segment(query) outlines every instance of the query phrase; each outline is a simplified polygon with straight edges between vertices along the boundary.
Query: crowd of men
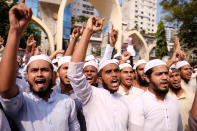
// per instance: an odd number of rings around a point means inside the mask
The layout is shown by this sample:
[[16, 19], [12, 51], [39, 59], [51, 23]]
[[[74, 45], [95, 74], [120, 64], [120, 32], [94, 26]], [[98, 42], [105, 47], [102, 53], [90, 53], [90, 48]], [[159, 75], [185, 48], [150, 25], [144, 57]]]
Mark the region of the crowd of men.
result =
[[25, 131], [106, 131], [197, 131], [197, 95], [195, 96], [197, 86], [196, 81], [197, 75], [188, 62], [184, 60], [184, 54], [178, 42], [178, 38], [175, 38], [175, 45], [173, 54], [167, 63], [159, 59], [155, 59], [148, 61], [144, 60], [140, 60], [133, 62], [131, 53], [132, 47], [131, 42], [128, 42], [128, 49], [121, 54], [112, 55], [118, 36], [118, 31], [112, 27], [110, 44], [107, 44], [104, 56], [100, 62], [93, 55], [85, 56], [91, 35], [102, 30], [104, 19], [99, 19], [94, 16], [90, 17], [85, 25], [81, 28], [75, 28], [72, 33], [72, 39], [66, 51], [62, 50], [56, 51], [49, 56], [42, 54], [41, 47], [37, 47], [33, 35], [29, 36], [24, 57], [17, 55], [20, 42], [23, 32], [31, 20], [32, 14], [31, 8], [26, 8], [24, 0], [21, 0], [20, 4], [11, 8], [9, 12], [10, 27], [6, 44], [1, 60], [0, 65], [0, 131], [20, 130]]

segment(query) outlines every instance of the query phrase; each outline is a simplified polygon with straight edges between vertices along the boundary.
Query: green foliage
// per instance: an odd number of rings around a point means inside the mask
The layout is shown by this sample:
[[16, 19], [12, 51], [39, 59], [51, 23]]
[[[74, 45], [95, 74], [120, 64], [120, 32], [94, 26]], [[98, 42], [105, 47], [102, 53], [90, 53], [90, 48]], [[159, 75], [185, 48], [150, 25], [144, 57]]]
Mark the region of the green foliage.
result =
[[195, 0], [163, 0], [160, 4], [162, 7], [164, 12], [167, 13], [165, 17], [165, 20], [180, 29], [178, 35], [181, 41], [181, 46], [185, 48], [192, 49], [193, 47], [197, 47], [197, 1]]
[[77, 22], [81, 22], [79, 23], [86, 22], [89, 18], [89, 17], [84, 15], [80, 15], [80, 16], [74, 18], [73, 16], [72, 20], [72, 24], [75, 24]]
[[163, 56], [167, 56], [168, 54], [167, 44], [166, 39], [164, 26], [164, 22], [162, 21], [161, 20], [158, 24], [158, 28], [156, 33], [155, 35], [156, 41], [157, 39], [156, 46], [156, 57], [162, 59]]
[[[4, 41], [5, 44], [7, 39], [9, 28], [9, 11], [11, 7], [17, 4], [16, 2], [15, 4], [15, 2], [10, 5], [9, 5], [4, 1], [6, 0], [0, 0], [0, 19], [1, 17], [0, 22], [0, 34], [4, 39], [5, 43]], [[41, 41], [41, 37], [39, 28], [36, 26], [34, 22], [30, 22], [30, 23], [27, 28], [24, 32], [20, 42], [20, 48], [25, 48], [26, 46], [26, 41], [28, 37], [30, 34], [34, 34], [34, 38], [37, 42], [37, 45], [40, 45]]]

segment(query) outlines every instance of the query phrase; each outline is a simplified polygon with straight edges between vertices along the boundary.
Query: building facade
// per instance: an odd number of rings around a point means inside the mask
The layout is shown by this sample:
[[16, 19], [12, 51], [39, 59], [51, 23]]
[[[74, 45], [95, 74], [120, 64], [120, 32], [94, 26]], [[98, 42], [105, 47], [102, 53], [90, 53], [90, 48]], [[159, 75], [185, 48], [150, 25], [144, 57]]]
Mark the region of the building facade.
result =
[[123, 23], [126, 24], [127, 24], [127, 30], [136, 29], [137, 29], [140, 31], [145, 31], [145, 33], [155, 33], [157, 29], [156, 20], [157, 1], [158, 0], [122, 0], [122, 7], [121, 5], [122, 11], [122, 15]]
[[174, 44], [173, 38], [176, 32], [176, 29], [174, 27], [166, 26], [165, 27], [165, 32], [167, 44], [168, 51], [169, 51], [173, 48]]

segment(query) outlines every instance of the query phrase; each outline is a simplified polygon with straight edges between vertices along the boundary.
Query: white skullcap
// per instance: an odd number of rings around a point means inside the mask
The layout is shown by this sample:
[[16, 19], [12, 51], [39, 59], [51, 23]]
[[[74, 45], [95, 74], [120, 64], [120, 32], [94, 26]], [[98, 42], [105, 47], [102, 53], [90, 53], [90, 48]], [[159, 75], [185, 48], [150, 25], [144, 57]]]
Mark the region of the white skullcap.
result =
[[42, 54], [41, 55], [37, 55], [30, 57], [30, 59], [27, 64], [26, 67], [32, 62], [38, 60], [44, 60], [50, 63], [51, 65], [52, 63], [51, 59], [46, 55]]
[[134, 66], [133, 68], [135, 71], [140, 64], [144, 64], [145, 63], [146, 65], [147, 61], [146, 61], [142, 59], [143, 60], [138, 60], [138, 61]]
[[71, 61], [71, 56], [63, 56], [65, 57], [61, 57], [58, 61], [58, 70], [62, 64], [67, 63]]
[[58, 63], [58, 59], [53, 59], [52, 62], [53, 64]]
[[157, 66], [163, 65], [167, 65], [165, 62], [159, 59], [153, 59], [155, 60], [151, 60], [148, 62], [147, 63], [145, 66], [144, 73], [145, 73], [150, 69]]
[[48, 62], [52, 65], [53, 65], [51, 60], [47, 55], [41, 54], [42, 55], [37, 55], [30, 57], [30, 59], [26, 65], [25, 65], [24, 69], [23, 69], [21, 74], [23, 75], [21, 76], [25, 78], [27, 72], [27, 68], [31, 62], [38, 60], [44, 60]]
[[178, 63], [177, 61], [176, 68], [179, 69], [183, 66], [187, 65], [191, 65], [186, 61], [179, 61]]
[[85, 63], [83, 67], [84, 68], [87, 66], [94, 66], [98, 71], [98, 63], [94, 61], [89, 61]]
[[130, 60], [127, 60], [126, 63], [130, 64], [131, 63]]
[[58, 60], [63, 57], [63, 54], [60, 53], [56, 55], [56, 59]]
[[170, 69], [177, 69], [176, 65], [172, 64], [174, 65], [171, 65]]
[[108, 60], [102, 61], [99, 65], [98, 73], [101, 69], [103, 69], [106, 65], [110, 64], [114, 64], [118, 65], [117, 60], [115, 59], [110, 59], [112, 60]]
[[119, 69], [122, 70], [124, 68], [128, 67], [132, 68], [132, 66], [131, 65], [127, 63], [124, 63], [119, 65]]
[[86, 55], [85, 61], [88, 61], [95, 60], [95, 57], [92, 55], [88, 55], [87, 57]]
[[118, 53], [114, 55], [113, 59], [117, 58], [118, 57], [123, 55], [120, 53]]

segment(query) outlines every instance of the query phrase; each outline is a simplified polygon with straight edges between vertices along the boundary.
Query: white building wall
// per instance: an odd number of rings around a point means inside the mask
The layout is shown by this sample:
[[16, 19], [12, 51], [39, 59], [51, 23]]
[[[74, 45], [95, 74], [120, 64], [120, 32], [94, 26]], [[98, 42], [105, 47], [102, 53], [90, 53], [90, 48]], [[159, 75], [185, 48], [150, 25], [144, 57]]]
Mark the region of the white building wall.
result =
[[134, 29], [134, 28], [138, 23], [138, 27], [141, 31], [143, 28], [146, 32], [147, 33], [155, 33], [157, 29], [156, 22], [156, 16], [157, 4], [157, 0], [123, 0], [122, 8], [123, 22], [126, 22], [128, 27], [128, 29]]

